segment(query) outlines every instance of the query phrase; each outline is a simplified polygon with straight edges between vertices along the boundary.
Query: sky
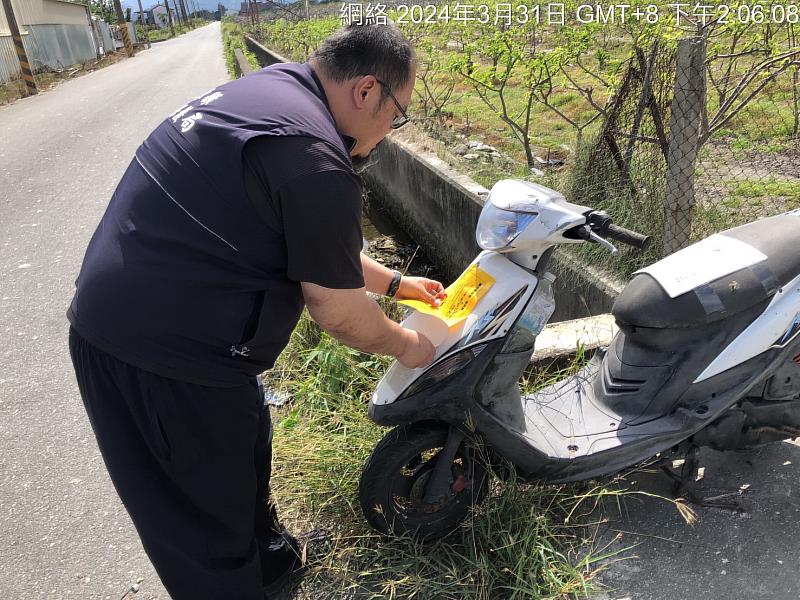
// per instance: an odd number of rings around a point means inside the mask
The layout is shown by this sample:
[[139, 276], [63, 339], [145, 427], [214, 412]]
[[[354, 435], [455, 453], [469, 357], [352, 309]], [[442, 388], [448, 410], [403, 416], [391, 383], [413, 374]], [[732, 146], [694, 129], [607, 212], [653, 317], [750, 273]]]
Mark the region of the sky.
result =
[[[197, 0], [193, 0], [200, 10], [205, 10], [213, 11], [217, 10], [218, 0]], [[235, 8], [238, 10], [242, 0], [219, 0], [227, 9]], [[138, 4], [137, 0], [121, 0], [123, 10], [130, 6], [134, 12], [138, 11]], [[163, 4], [163, 0], [142, 0], [142, 6], [145, 11], [156, 4]], [[170, 5], [172, 4], [172, 0], [170, 0]]]

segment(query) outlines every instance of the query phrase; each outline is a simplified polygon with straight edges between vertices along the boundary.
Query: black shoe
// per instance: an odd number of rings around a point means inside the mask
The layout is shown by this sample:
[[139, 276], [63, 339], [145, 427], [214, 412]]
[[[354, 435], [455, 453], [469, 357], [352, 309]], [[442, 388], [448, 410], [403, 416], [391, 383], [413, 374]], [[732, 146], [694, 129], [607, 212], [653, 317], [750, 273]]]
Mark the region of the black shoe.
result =
[[296, 538], [284, 530], [283, 535], [286, 545], [294, 553], [293, 562], [289, 568], [276, 578], [263, 587], [266, 600], [288, 600], [293, 597], [294, 593], [301, 582], [308, 565], [317, 562], [330, 551], [331, 539], [329, 532], [321, 529], [314, 529], [300, 535]]
[[304, 562], [300, 546], [296, 538], [284, 529], [281, 534], [281, 538], [270, 544], [267, 552], [273, 556], [273, 560], [277, 560], [285, 564], [284, 569], [278, 576], [264, 583], [263, 588], [265, 600], [284, 600], [292, 597], [294, 590], [301, 579], [304, 568]]
[[285, 572], [268, 585], [263, 587], [264, 596], [264, 600], [289, 600], [294, 597], [295, 592], [302, 579], [305, 569], [301, 562], [298, 560], [296, 567]]
[[300, 554], [305, 565], [321, 562], [319, 561], [330, 552], [332, 545], [332, 541], [330, 532], [324, 529], [316, 528], [299, 535], [297, 541], [301, 549]]

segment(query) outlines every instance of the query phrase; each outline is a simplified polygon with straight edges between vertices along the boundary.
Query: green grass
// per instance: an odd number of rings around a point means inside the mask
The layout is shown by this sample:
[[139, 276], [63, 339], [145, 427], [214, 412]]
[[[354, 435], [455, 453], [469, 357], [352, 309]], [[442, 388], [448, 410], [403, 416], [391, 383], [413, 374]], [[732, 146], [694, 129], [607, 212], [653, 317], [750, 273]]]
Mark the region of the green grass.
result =
[[[172, 32], [169, 27], [167, 27], [160, 29], [152, 28], [148, 30], [148, 37], [149, 41], [154, 42], [164, 41], [173, 37]], [[183, 31], [176, 27], [175, 32], [176, 35], [180, 35]]]
[[701, 239], [716, 232], [752, 221], [766, 214], [773, 214], [800, 207], [800, 181], [780, 179], [771, 176], [764, 178], [750, 178], [729, 180], [724, 184], [728, 195], [723, 195], [712, 203], [703, 203], [696, 206], [693, 222], [692, 241]]
[[[301, 598], [335, 598], [516, 599], [586, 597], [590, 591], [604, 551], [593, 547], [591, 528], [587, 526], [585, 516], [607, 490], [582, 486], [540, 486], [515, 480], [492, 483], [489, 496], [461, 528], [443, 540], [424, 547], [408, 539], [387, 539], [371, 531], [364, 521], [357, 499], [357, 486], [363, 462], [385, 432], [366, 417], [368, 400], [389, 359], [365, 355], [336, 343], [305, 315], [273, 370], [265, 374], [265, 384], [289, 394], [290, 403], [275, 412], [272, 490], [283, 520], [294, 532], [319, 527], [331, 531], [332, 543], [326, 554], [316, 560], [303, 584]], [[547, 382], [546, 375], [530, 375], [530, 381]]]
[[[445, 160], [489, 189], [497, 180], [511, 177], [537, 181], [560, 191], [573, 202], [608, 211], [616, 223], [651, 236], [651, 248], [644, 253], [621, 247], [618, 259], [596, 246], [569, 247], [576, 257], [626, 277], [639, 268], [664, 257], [665, 160], [652, 143], [637, 143], [630, 168], [631, 185], [621, 184], [619, 171], [606, 154], [598, 158], [588, 156], [601, 123], [599, 119], [583, 130], [580, 141], [575, 128], [540, 102], [533, 105], [529, 139], [535, 156], [545, 157], [549, 151], [567, 160], [561, 171], [547, 171], [544, 178], [531, 176], [522, 143], [513, 134], [511, 129], [478, 95], [467, 78], [456, 74], [454, 93], [438, 115], [423, 115], [419, 95], [424, 95], [422, 82], [418, 81], [411, 115], [447, 148], [462, 142], [457, 133], [493, 146], [512, 160], [496, 162]], [[708, 158], [710, 146], [728, 147], [709, 156], [715, 169], [703, 169], [709, 164], [697, 164], [696, 187], [728, 187], [730, 196], [710, 207], [706, 198], [698, 196], [692, 223], [691, 240], [738, 223], [733, 213], [739, 203], [752, 209], [739, 214], [751, 220], [781, 211], [786, 203], [796, 203], [796, 189], [791, 182], [777, 183], [769, 179], [742, 183], [725, 181], [730, 174], [746, 168], [749, 161], [762, 166], [773, 155], [786, 164], [798, 150], [794, 121], [793, 83], [791, 69], [765, 87], [751, 103], [713, 135], [699, 156]], [[580, 54], [583, 65], [613, 84], [609, 88], [570, 62], [566, 66], [573, 81], [585, 90], [592, 87], [594, 101], [601, 105], [619, 84], [626, 61], [634, 54], [631, 38], [601, 29]], [[273, 44], [286, 56], [304, 58], [310, 49], [309, 38], [322, 39], [324, 33], [336, 25], [336, 16], [295, 25], [283, 20], [262, 24], [260, 31], [268, 45]], [[446, 43], [458, 39], [443, 29], [411, 27], [408, 32], [417, 38], [421, 73], [427, 63], [434, 66], [433, 87], [445, 85], [451, 76], [447, 69], [460, 52]], [[551, 102], [560, 111], [580, 124], [588, 122], [595, 110], [564, 76], [555, 72]], [[527, 92], [521, 84], [529, 56], [517, 63], [506, 86], [504, 99], [510, 116], [520, 123]], [[669, 55], [674, 49], [674, 40], [661, 40], [663, 69], [655, 73], [656, 91], [664, 108], [663, 121], [668, 129], [670, 99], [673, 86]], [[640, 93], [636, 88], [627, 99], [623, 113], [627, 115], [616, 138], [623, 152]], [[572, 43], [561, 31], [541, 33], [536, 56]], [[477, 43], [473, 57], [474, 73], [488, 70], [488, 47]], [[760, 57], [737, 58], [731, 81], [743, 75]], [[712, 117], [721, 103], [718, 91], [708, 84], [707, 111]], [[728, 63], [723, 59], [710, 65], [717, 82], [724, 74]], [[711, 41], [723, 55], [730, 38], [724, 33]], [[646, 113], [642, 133], [653, 139], [655, 130]], [[480, 28], [462, 35], [468, 46]], [[774, 43], [782, 49], [790, 42], [775, 37]], [[759, 202], [771, 196], [782, 198], [779, 203]], [[488, 92], [496, 108], [501, 105], [496, 94]]]
[[732, 180], [726, 182], [726, 187], [732, 199], [736, 201], [743, 201], [750, 205], [761, 204], [761, 200], [779, 197], [786, 198], [794, 206], [800, 203], [800, 181], [779, 179], [771, 176], [766, 178], [753, 178]]
[[[193, 29], [187, 26], [179, 25], [176, 23], [171, 29], [168, 25], [160, 29], [152, 26], [148, 27], [148, 38], [150, 42], [157, 42], [162, 41], [185, 34]], [[194, 21], [195, 29], [207, 25], [210, 21], [195, 19]], [[137, 34], [137, 39], [143, 37], [143, 28], [137, 24], [136, 26]], [[175, 34], [173, 37], [173, 29]]]
[[235, 55], [235, 50], [240, 49], [253, 70], [257, 70], [261, 68], [257, 58], [247, 47], [244, 38], [244, 31], [241, 25], [232, 21], [224, 20], [221, 26], [222, 38], [227, 70], [232, 79], [240, 77], [242, 73]]

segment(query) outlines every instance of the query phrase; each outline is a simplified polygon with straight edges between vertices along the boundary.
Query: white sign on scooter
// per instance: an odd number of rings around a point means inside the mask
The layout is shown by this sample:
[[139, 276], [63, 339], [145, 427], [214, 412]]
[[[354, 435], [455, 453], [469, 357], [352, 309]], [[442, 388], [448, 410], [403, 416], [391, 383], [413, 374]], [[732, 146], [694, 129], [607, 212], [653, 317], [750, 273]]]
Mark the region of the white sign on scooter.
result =
[[689, 247], [679, 251], [645, 268], [638, 270], [634, 274], [647, 273], [657, 281], [669, 296], [673, 298], [744, 268], [766, 260], [767, 256], [745, 242], [720, 234], [716, 234]]

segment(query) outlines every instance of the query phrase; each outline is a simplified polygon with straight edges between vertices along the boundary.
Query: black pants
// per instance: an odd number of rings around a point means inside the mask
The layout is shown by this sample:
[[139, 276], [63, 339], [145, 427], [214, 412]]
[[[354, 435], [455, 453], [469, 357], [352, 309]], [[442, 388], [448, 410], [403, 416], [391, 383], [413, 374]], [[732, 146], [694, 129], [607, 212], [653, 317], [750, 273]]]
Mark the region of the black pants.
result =
[[287, 534], [278, 522], [274, 507], [269, 502], [272, 433], [269, 412], [255, 378], [247, 385], [231, 388], [207, 387], [166, 378], [127, 364], [89, 344], [70, 328], [70, 349], [80, 392], [111, 479], [138, 532], [145, 550], [174, 600], [230, 599], [263, 600], [262, 587], [292, 568], [294, 556]]

